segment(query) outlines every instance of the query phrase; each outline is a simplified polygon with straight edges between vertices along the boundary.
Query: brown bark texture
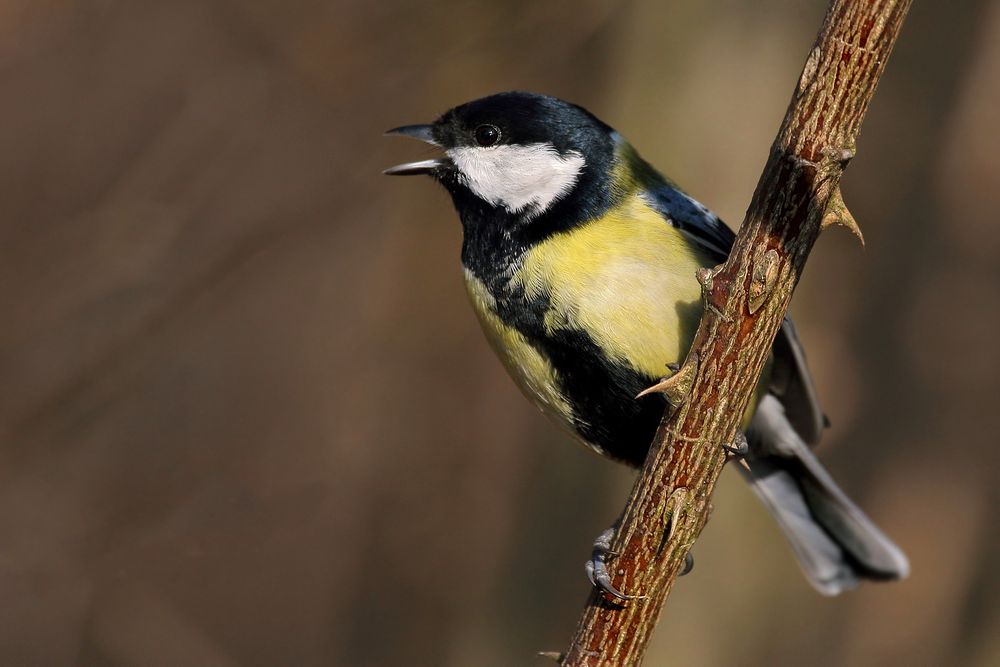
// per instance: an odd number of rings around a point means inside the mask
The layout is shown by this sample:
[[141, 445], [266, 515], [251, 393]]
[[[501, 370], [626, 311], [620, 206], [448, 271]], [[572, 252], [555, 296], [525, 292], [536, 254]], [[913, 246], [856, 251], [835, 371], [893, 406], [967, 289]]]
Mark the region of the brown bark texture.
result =
[[639, 665], [664, 603], [692, 545], [709, 518], [711, 494], [728, 456], [720, 445], [737, 441], [744, 415], [808, 255], [821, 230], [831, 224], [843, 224], [861, 236], [840, 195], [839, 184], [843, 170], [854, 154], [856, 137], [911, 0], [833, 0], [807, 60], [728, 260], [714, 269], [700, 272], [705, 310], [685, 365], [661, 387], [674, 406], [665, 413], [648, 458], [633, 488], [611, 548], [616, 555], [610, 564], [614, 584], [626, 593], [643, 597], [622, 604], [614, 603], [595, 590], [589, 598], [568, 652], [560, 659], [563, 667]]

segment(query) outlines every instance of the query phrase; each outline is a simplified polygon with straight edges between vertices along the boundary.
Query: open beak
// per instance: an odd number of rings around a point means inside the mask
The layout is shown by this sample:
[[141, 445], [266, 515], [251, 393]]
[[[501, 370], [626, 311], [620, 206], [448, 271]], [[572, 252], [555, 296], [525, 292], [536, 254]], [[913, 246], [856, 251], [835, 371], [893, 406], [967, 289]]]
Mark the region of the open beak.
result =
[[[435, 158], [397, 165], [382, 171], [387, 175], [406, 175], [427, 174], [448, 164], [447, 159]], [[433, 125], [408, 125], [395, 128], [386, 132], [385, 136], [405, 136], [417, 139], [435, 146], [441, 146], [433, 136]]]

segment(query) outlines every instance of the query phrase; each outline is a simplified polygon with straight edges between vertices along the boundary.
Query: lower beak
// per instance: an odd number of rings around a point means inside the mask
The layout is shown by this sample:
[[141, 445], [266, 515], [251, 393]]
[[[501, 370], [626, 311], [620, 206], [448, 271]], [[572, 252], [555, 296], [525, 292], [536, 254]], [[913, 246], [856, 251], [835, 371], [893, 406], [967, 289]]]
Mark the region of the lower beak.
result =
[[[430, 159], [402, 164], [383, 170], [385, 175], [405, 175], [428, 174], [441, 167], [447, 166], [448, 162], [444, 159]], [[392, 129], [386, 132], [386, 136], [405, 136], [417, 139], [435, 146], [441, 146], [434, 137], [432, 125], [409, 125]]]
[[446, 162], [442, 159], [428, 159], [428, 160], [406, 163], [394, 166], [384, 170], [382, 174], [389, 175], [413, 175], [430, 173], [440, 167], [445, 166]]

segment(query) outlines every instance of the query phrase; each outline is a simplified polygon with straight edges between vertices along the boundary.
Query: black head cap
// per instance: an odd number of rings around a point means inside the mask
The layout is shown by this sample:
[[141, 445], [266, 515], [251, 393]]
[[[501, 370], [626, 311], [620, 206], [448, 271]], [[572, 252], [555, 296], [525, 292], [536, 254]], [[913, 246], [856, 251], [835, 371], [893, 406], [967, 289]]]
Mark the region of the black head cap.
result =
[[499, 130], [498, 144], [526, 144], [551, 143], [560, 154], [575, 150], [589, 157], [594, 153], [610, 148], [609, 135], [614, 131], [584, 108], [550, 96], [523, 92], [505, 92], [478, 99], [456, 107], [443, 114], [433, 125], [433, 134], [437, 142], [445, 148], [483, 145], [482, 139], [491, 137], [477, 136], [477, 130], [492, 126]]

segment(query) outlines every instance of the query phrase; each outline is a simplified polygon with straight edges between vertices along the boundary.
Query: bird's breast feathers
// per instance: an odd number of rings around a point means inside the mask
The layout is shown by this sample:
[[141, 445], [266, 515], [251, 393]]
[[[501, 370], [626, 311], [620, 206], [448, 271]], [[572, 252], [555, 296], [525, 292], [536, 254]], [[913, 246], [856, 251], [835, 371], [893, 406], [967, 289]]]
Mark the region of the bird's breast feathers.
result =
[[641, 193], [636, 193], [602, 216], [568, 232], [553, 235], [527, 251], [513, 275], [512, 283], [523, 289], [529, 299], [546, 298], [549, 305], [545, 315], [545, 330], [577, 329], [587, 333], [609, 358], [627, 365], [644, 375], [655, 378], [665, 374], [665, 364], [679, 361], [688, 348], [701, 312], [700, 287], [695, 277], [696, 270], [712, 262], [649, 206]]
[[[612, 363], [632, 369], [639, 375], [654, 379], [667, 374], [666, 365], [680, 360], [687, 350], [701, 314], [700, 289], [694, 274], [699, 267], [711, 264], [711, 260], [688, 241], [636, 192], [600, 217], [572, 229], [551, 236], [527, 249], [508, 271], [511, 277], [502, 294], [492, 294], [474, 272], [466, 269], [466, 283], [475, 311], [492, 345], [523, 391], [544, 411], [572, 425], [572, 407], [559, 380], [567, 369], [556, 368], [533, 336], [552, 337], [575, 331], [584, 333]], [[520, 330], [517, 322], [540, 318], [529, 332]], [[593, 387], [593, 391], [610, 391], [613, 387]], [[498, 298], [506, 307], [498, 309]]]

